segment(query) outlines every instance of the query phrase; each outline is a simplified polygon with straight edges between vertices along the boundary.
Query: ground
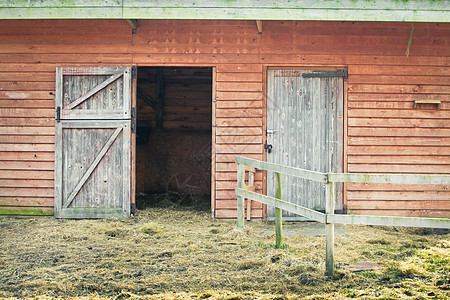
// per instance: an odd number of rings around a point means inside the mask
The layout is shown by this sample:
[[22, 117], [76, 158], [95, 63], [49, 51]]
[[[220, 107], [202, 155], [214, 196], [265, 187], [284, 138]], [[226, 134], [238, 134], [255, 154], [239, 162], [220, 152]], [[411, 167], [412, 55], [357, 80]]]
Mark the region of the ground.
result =
[[142, 298], [157, 299], [344, 299], [443, 299], [450, 298], [450, 234], [423, 229], [359, 226], [338, 227], [335, 246], [337, 265], [344, 266], [359, 261], [368, 261], [382, 265], [382, 270], [353, 272], [338, 268], [332, 279], [324, 275], [324, 264], [325, 241], [319, 230], [309, 235], [306, 230], [317, 225], [309, 223], [285, 224], [285, 247], [276, 250], [274, 246], [273, 224], [261, 221], [248, 223], [244, 230], [237, 230], [234, 221], [212, 219], [209, 212], [187, 207], [162, 207], [139, 210], [134, 217], [127, 219], [79, 220], [57, 220], [50, 217], [22, 218], [0, 218], [0, 298], [24, 298], [37, 296], [41, 299], [60, 297], [134, 299]]

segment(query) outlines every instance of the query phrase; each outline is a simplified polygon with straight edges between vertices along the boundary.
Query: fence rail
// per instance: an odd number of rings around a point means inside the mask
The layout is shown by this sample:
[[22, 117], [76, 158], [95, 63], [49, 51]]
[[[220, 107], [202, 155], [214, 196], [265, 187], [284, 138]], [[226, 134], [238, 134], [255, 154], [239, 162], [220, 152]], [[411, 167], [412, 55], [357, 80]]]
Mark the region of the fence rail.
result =
[[[251, 159], [236, 155], [235, 160], [238, 165], [237, 176], [237, 187], [235, 191], [237, 198], [237, 227], [243, 228], [245, 221], [245, 199], [256, 201], [275, 207], [276, 211], [275, 224], [276, 230], [276, 247], [280, 247], [282, 243], [282, 209], [325, 224], [326, 234], [326, 273], [331, 276], [334, 272], [334, 224], [378, 225], [416, 227], [443, 228], [450, 229], [450, 218], [429, 218], [359, 215], [334, 215], [335, 204], [334, 183], [341, 182], [376, 183], [415, 184], [446, 185], [450, 185], [450, 175], [401, 174], [362, 174], [340, 173], [323, 173]], [[281, 193], [281, 173], [305, 179], [326, 183], [326, 206], [325, 213], [320, 212], [283, 200]], [[245, 185], [245, 171], [250, 169], [253, 175], [256, 169], [276, 172], [278, 185], [276, 198], [256, 193], [253, 184], [253, 180], [249, 180], [249, 185]], [[247, 215], [249, 215], [248, 209], [251, 208], [251, 204], [247, 204]]]

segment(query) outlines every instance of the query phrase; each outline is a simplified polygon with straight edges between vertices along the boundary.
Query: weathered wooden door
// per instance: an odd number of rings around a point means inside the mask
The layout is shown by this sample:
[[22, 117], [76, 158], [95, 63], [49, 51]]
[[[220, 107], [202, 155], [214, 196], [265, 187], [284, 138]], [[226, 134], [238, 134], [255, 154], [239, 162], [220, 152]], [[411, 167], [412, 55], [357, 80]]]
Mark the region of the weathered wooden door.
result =
[[55, 153], [55, 217], [62, 218], [85, 218], [126, 217], [130, 215], [130, 144], [131, 122], [130, 118], [131, 82], [131, 68], [123, 67], [94, 67], [90, 68], [57, 68], [56, 84], [56, 126]]
[[[271, 152], [267, 154], [267, 161], [269, 162], [323, 172], [342, 172], [343, 164], [343, 76], [344, 72], [316, 72], [309, 70], [288, 69], [282, 70], [268, 69], [267, 100], [267, 144], [272, 146]], [[282, 198], [291, 202], [313, 209], [325, 210], [325, 184], [282, 175]], [[276, 193], [276, 180], [273, 173], [268, 172], [267, 182], [268, 194], [275, 197]], [[336, 209], [342, 209], [342, 187], [338, 184]], [[301, 220], [301, 217], [286, 212], [282, 213], [285, 219]], [[275, 217], [274, 207], [268, 207], [268, 218]]]

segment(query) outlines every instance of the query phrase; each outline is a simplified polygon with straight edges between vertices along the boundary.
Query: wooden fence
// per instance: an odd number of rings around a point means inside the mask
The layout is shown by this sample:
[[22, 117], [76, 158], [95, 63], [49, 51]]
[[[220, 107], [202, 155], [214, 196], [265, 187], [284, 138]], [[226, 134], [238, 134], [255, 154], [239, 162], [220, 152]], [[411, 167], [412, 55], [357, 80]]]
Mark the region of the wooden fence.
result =
[[[235, 191], [237, 198], [237, 226], [243, 229], [245, 221], [245, 199], [257, 201], [276, 208], [275, 222], [276, 234], [276, 247], [280, 247], [282, 243], [282, 209], [325, 224], [326, 234], [326, 272], [330, 277], [334, 272], [334, 224], [382, 225], [391, 226], [442, 228], [450, 229], [450, 218], [430, 218], [408, 217], [380, 216], [356, 215], [334, 215], [335, 205], [334, 183], [340, 182], [379, 183], [408, 184], [419, 184], [450, 185], [450, 175], [395, 174], [361, 174], [339, 173], [323, 173], [251, 159], [236, 155], [235, 160], [238, 165], [237, 174], [237, 187]], [[326, 184], [326, 206], [325, 213], [323, 213], [282, 200], [281, 189], [281, 173]], [[256, 193], [253, 184], [253, 180], [256, 169], [275, 172], [278, 184], [276, 198]], [[245, 184], [245, 171], [249, 171], [249, 185]]]

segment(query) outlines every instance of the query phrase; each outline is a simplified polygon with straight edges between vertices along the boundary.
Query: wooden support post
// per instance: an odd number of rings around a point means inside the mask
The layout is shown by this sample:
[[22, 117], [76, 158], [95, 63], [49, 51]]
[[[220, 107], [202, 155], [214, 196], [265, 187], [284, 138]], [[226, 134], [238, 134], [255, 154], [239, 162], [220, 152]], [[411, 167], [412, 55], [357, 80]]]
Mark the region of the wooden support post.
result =
[[138, 33], [137, 32], [138, 23], [136, 19], [127, 19], [127, 21], [132, 28], [132, 33], [134, 34]]
[[156, 110], [156, 128], [161, 129], [163, 128], [163, 119], [164, 97], [164, 69], [160, 66], [158, 69], [157, 67], [156, 84], [157, 105]]
[[[275, 229], [276, 237], [276, 242], [275, 247], [277, 248], [281, 248], [283, 243], [282, 228], [282, 209], [277, 207], [275, 209], [276, 216], [275, 220], [275, 224], [276, 230]], [[282, 196], [282, 192], [281, 175], [280, 173], [276, 173], [277, 181], [278, 185], [276, 198], [280, 200], [281, 200]]]
[[[237, 227], [240, 228], [244, 228], [245, 218], [245, 202], [244, 197], [240, 196], [237, 196]], [[241, 164], [238, 164], [237, 175], [237, 187], [243, 189], [245, 188], [245, 165]]]
[[263, 29], [262, 28], [262, 20], [256, 20], [257, 29], [259, 34], [262, 34]]
[[[248, 190], [255, 191], [254, 180], [255, 174], [255, 170], [256, 169], [252, 168], [254, 170], [249, 170], [248, 175]], [[247, 221], [251, 221], [252, 200], [251, 199], [247, 198], [247, 217], [246, 215]]]
[[[327, 221], [325, 225], [326, 233], [326, 276], [334, 276], [334, 224]], [[328, 182], [326, 185], [326, 212], [327, 216], [334, 214], [335, 206], [335, 199], [334, 182]]]

